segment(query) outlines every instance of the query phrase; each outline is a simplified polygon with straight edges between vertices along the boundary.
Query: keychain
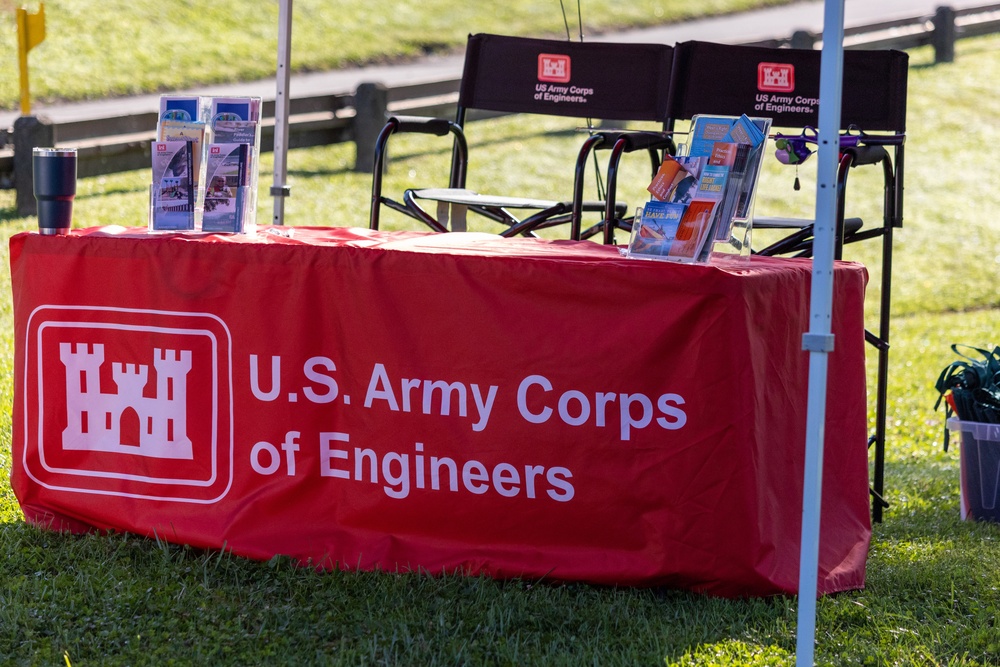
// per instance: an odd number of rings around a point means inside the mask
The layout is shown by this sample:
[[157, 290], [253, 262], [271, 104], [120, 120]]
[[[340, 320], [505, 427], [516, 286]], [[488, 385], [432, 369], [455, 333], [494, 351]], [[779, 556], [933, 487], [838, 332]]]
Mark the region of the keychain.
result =
[[[800, 191], [800, 184], [798, 172], [798, 166], [809, 158], [816, 151], [809, 144], [818, 144], [818, 133], [815, 127], [805, 126], [800, 135], [783, 135], [779, 133], [775, 137], [775, 156], [781, 163], [795, 166], [796, 172], [793, 187], [795, 191]], [[863, 135], [853, 124], [846, 133], [840, 136], [840, 148], [857, 146]], [[851, 134], [852, 130], [857, 131], [859, 134]]]

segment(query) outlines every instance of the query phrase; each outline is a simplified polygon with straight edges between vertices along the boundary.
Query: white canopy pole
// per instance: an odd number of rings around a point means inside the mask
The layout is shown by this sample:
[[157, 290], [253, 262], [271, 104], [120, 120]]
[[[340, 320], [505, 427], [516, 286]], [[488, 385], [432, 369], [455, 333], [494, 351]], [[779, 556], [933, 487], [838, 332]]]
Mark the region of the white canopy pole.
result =
[[287, 169], [288, 128], [291, 40], [292, 32], [292, 0], [281, 0], [279, 11], [279, 24], [276, 85], [274, 138], [273, 155], [273, 184], [270, 191], [274, 201], [273, 224], [283, 226], [284, 198], [290, 195], [290, 188], [286, 185]]
[[820, 85], [818, 166], [809, 331], [803, 336], [803, 349], [809, 351], [809, 373], [800, 565], [798, 597], [797, 654], [797, 667], [812, 667], [814, 660], [818, 567], [828, 356], [834, 346], [831, 324], [835, 228], [837, 212], [837, 184], [843, 69], [844, 0], [825, 0], [825, 6]]

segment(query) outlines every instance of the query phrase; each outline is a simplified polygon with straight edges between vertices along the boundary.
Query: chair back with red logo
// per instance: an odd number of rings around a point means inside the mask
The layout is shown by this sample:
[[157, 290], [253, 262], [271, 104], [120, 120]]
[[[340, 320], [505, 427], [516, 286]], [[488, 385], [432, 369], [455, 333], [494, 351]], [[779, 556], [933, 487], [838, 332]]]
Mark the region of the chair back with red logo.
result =
[[[607, 206], [621, 213], [626, 207], [599, 191], [597, 200], [583, 201], [583, 182], [588, 158], [595, 149], [611, 149], [623, 132], [602, 128], [592, 129], [581, 147], [575, 166], [573, 191], [566, 199], [547, 200], [485, 194], [465, 189], [469, 155], [466, 137], [470, 114], [523, 113], [618, 122], [653, 121], [662, 131], [666, 116], [673, 47], [661, 44], [562, 41], [476, 33], [468, 39], [455, 120], [392, 116], [376, 141], [370, 228], [379, 227], [379, 208], [384, 205], [416, 219], [436, 231], [456, 231], [460, 217], [463, 227], [466, 210], [502, 224], [502, 235], [531, 234], [538, 229], [571, 222], [571, 238], [581, 237], [580, 219], [584, 212], [604, 213]], [[401, 132], [414, 132], [452, 137], [454, 149], [448, 186], [444, 188], [407, 189], [401, 203], [382, 194], [382, 175], [389, 136]], [[655, 151], [673, 148], [668, 133], [650, 130], [635, 134], [634, 144], [649, 152], [652, 171], [661, 159]], [[420, 205], [421, 201], [437, 202], [437, 214]], [[512, 212], [520, 209], [534, 212], [517, 218]]]
[[[688, 119], [698, 114], [742, 115], [770, 117], [774, 128], [818, 127], [821, 52], [817, 50], [789, 49], [732, 45], [690, 41], [676, 45], [668, 114], [672, 119]], [[841, 129], [855, 127], [865, 132], [905, 133], [908, 56], [905, 52], [890, 50], [846, 50], [844, 54]]]
[[564, 41], [483, 34], [469, 36], [460, 93], [458, 122], [462, 123], [467, 110], [482, 110], [512, 113], [527, 113], [622, 121], [664, 121], [666, 115], [673, 47], [656, 44]]

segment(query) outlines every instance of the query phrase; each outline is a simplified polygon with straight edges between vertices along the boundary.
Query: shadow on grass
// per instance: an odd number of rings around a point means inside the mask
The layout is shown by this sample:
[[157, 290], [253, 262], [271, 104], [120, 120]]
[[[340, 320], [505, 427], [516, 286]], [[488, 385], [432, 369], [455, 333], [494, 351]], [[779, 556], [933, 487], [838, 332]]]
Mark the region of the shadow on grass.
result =
[[[20, 522], [0, 525], [0, 579], [12, 583], [11, 601], [21, 609], [36, 608], [39, 618], [13, 614], [7, 630], [35, 631], [36, 626], [60, 622], [67, 608], [95, 609], [93, 622], [104, 628], [120, 621], [127, 630], [121, 636], [142, 632], [142, 626], [193, 615], [191, 623], [175, 629], [181, 637], [214, 619], [235, 620], [260, 628], [278, 620], [306, 629], [314, 626], [316, 610], [332, 610], [349, 624], [329, 630], [338, 642], [356, 643], [352, 627], [393, 628], [393, 634], [422, 636], [433, 650], [455, 651], [474, 664], [489, 655], [510, 650], [509, 636], [517, 636], [523, 651], [553, 655], [564, 651], [597, 665], [627, 655], [637, 664], [658, 664], [666, 654], [680, 657], [699, 644], [720, 642], [777, 625], [789, 614], [786, 599], [725, 600], [674, 590], [605, 587], [533, 580], [494, 580], [487, 577], [448, 574], [336, 571], [319, 573], [281, 558], [260, 562], [209, 550], [200, 550], [120, 533], [75, 535], [51, 532]], [[94, 648], [127, 655], [120, 638]], [[141, 604], [156, 612], [137, 620], [129, 610]], [[86, 628], [66, 631], [69, 643], [81, 641]], [[295, 639], [301, 644], [292, 651], [307, 651], [310, 641], [305, 635]], [[211, 594], [212, 606], [197, 603], [206, 592]], [[387, 600], [386, 606], [371, 604], [371, 600]], [[390, 641], [377, 636], [368, 641]], [[154, 589], [156, 603], [148, 601]], [[45, 598], [44, 606], [31, 602]], [[291, 607], [281, 601], [296, 600]]]
[[[677, 590], [606, 587], [535, 580], [494, 580], [487, 577], [447, 574], [338, 571], [318, 572], [281, 557], [264, 562], [122, 534], [72, 535], [52, 533], [20, 523], [0, 524], [0, 577], [9, 584], [13, 601], [5, 632], [40, 637], [43, 630], [59, 623], [63, 645], [76, 646], [80, 655], [138, 656], [128, 639], [162, 625], [197, 646], [207, 627], [220, 627], [233, 640], [232, 651], [251, 660], [263, 658], [257, 636], [260, 628], [286, 627], [289, 635], [271, 635], [272, 648], [302, 659], [330, 643], [373, 661], [378, 652], [404, 648], [412, 664], [450, 659], [471, 663], [561, 656], [582, 664], [782, 664], [794, 651], [797, 600], [792, 596], [725, 600]], [[934, 516], [875, 544], [869, 564], [868, 589], [823, 597], [819, 602], [817, 624], [822, 630], [819, 655], [856, 665], [871, 649], [871, 638], [904, 626], [910, 628], [887, 652], [962, 651], [990, 654], [989, 623], [998, 596], [990, 587], [1000, 556], [994, 546], [1000, 536], [995, 526], [961, 526]], [[66, 614], [74, 607], [94, 610], [79, 629]], [[924, 647], [927, 636], [937, 637], [941, 647]], [[92, 632], [90, 626], [110, 631], [104, 635]], [[394, 645], [408, 637], [405, 648]]]
[[0, 205], [0, 224], [9, 223], [26, 220], [25, 219], [30, 216], [23, 216], [18, 213], [15, 203], [9, 206]]
[[107, 196], [120, 195], [129, 195], [149, 192], [149, 185], [144, 186], [115, 186], [85, 194], [78, 194], [76, 197], [77, 200], [97, 199]]
[[[122, 195], [124, 196], [137, 194], [148, 192], [148, 187], [140, 186], [114, 186], [102, 190], [84, 194], [79, 192], [74, 199], [77, 201], [82, 201], [102, 198], [106, 196]], [[30, 216], [20, 215], [14, 202], [10, 205], [6, 206], [0, 205], [0, 224], [9, 223], [26, 220], [35, 216]]]
[[[136, 655], [125, 639], [168, 624], [172, 634], [195, 642], [204, 627], [222, 626], [234, 631], [234, 652], [260, 659], [255, 642], [238, 631], [282, 625], [303, 630], [286, 638], [272, 637], [288, 655], [302, 657], [318, 650], [317, 613], [338, 619], [324, 630], [324, 642], [334, 642], [349, 651], [387, 650], [400, 636], [418, 639], [406, 652], [414, 664], [454, 661], [478, 664], [492, 660], [515, 665], [515, 657], [573, 656], [582, 664], [655, 664], [680, 659], [702, 645], [726, 644], [735, 638], [765, 635], [767, 645], [779, 640], [792, 612], [788, 598], [727, 600], [681, 591], [652, 588], [622, 588], [533, 580], [494, 580], [488, 577], [447, 574], [340, 571], [318, 572], [280, 557], [264, 562], [119, 533], [75, 535], [50, 532], [22, 523], [0, 524], [0, 578], [12, 583], [11, 603], [33, 614], [10, 612], [6, 632], [35, 636], [51, 625], [60, 625], [64, 645], [76, 645], [82, 660], [81, 644], [88, 644], [93, 653], [123, 656]], [[88, 625], [110, 632], [89, 639], [87, 623], [77, 628], [66, 616], [66, 609], [88, 609]], [[138, 617], [133, 611], [140, 607], [148, 611]], [[211, 596], [211, 605], [203, 604], [204, 595]]]

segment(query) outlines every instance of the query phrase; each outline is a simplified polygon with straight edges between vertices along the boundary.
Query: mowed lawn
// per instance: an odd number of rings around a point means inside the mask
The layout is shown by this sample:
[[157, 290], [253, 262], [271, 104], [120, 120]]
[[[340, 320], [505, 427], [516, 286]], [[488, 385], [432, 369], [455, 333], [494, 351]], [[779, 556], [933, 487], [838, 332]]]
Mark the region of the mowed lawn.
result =
[[[26, 526], [9, 485], [13, 339], [9, 275], [5, 275], [0, 314], [0, 393], [7, 408], [0, 416], [0, 664], [26, 665], [265, 664], [555, 664], [782, 665], [794, 663], [796, 600], [792, 598], [721, 600], [681, 591], [613, 588], [440, 575], [309, 571], [279, 558], [263, 563], [128, 535], [59, 535]], [[905, 219], [895, 244], [887, 486], [890, 507], [874, 531], [864, 590], [825, 597], [818, 602], [817, 663], [825, 665], [1000, 665], [1000, 526], [959, 520], [957, 447], [942, 451], [943, 412], [934, 412], [934, 382], [942, 368], [954, 359], [953, 342], [988, 347], [1000, 342], [1000, 237], [998, 233], [1000, 166], [989, 150], [1000, 142], [1000, 36], [959, 41], [956, 63], [934, 66], [928, 48], [911, 52]], [[537, 196], [567, 191], [571, 164], [581, 137], [574, 124], [510, 117], [475, 124], [470, 185]], [[352, 172], [353, 146], [337, 145], [291, 151], [287, 222], [293, 225], [366, 225], [370, 177]], [[149, 170], [82, 180], [76, 206], [76, 225], [144, 225]], [[403, 140], [395, 152], [386, 187], [440, 184], [449, 151], [438, 143], [420, 138]], [[804, 166], [800, 193], [791, 188], [794, 170], [768, 157], [757, 204], [758, 213], [810, 213], [814, 175]], [[867, 219], [879, 219], [881, 180], [859, 171], [851, 177], [849, 206]], [[2, 235], [35, 228], [36, 220], [15, 216], [12, 191], [0, 191]], [[871, 267], [867, 314], [874, 317], [878, 280], [877, 249], [857, 246], [847, 254]], [[649, 174], [633, 166], [623, 176], [623, 198], [641, 203]], [[270, 181], [270, 156], [265, 156], [261, 184]], [[388, 227], [403, 228], [408, 221], [387, 215]], [[266, 214], [272, 202], [263, 195], [260, 208]]]

